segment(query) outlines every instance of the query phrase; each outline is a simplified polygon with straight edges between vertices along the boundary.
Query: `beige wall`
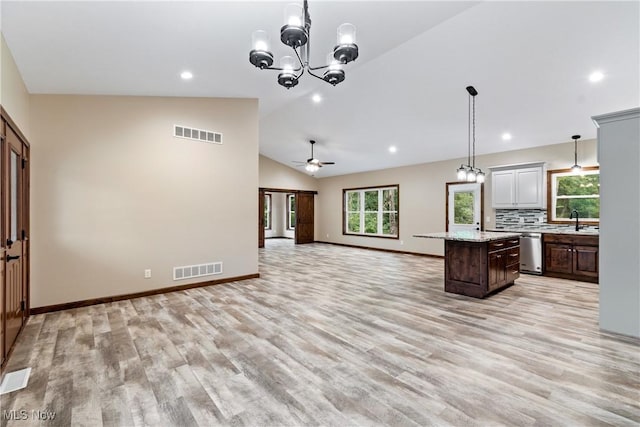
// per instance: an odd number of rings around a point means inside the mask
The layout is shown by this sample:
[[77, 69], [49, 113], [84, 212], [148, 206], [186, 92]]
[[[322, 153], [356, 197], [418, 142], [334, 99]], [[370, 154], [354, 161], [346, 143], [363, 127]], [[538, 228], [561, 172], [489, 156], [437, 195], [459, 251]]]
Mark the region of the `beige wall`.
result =
[[[38, 148], [32, 155], [32, 261], [31, 306], [36, 307], [67, 302], [142, 291], [195, 282], [258, 273], [256, 224], [258, 176], [258, 100], [234, 99], [34, 95], [31, 100], [32, 138]], [[224, 274], [187, 281], [172, 281], [172, 267], [216, 261], [224, 262]], [[224, 145], [208, 144], [171, 137], [174, 123], [224, 133]], [[144, 269], [152, 269], [152, 278], [144, 279]]]
[[265, 188], [282, 189], [305, 190], [317, 191], [318, 187], [318, 180], [300, 171], [282, 164], [260, 154], [259, 159], [259, 186]]
[[10, 51], [5, 42], [4, 36], [0, 35], [0, 103], [17, 125], [22, 133], [30, 140], [29, 111], [29, 94]]
[[[438, 255], [443, 255], [443, 242], [438, 240], [412, 238], [413, 234], [430, 232], [445, 231], [445, 194], [446, 182], [456, 182], [455, 171], [465, 159], [451, 160], [349, 175], [319, 179], [319, 193], [316, 200], [318, 224], [316, 230], [316, 240], [380, 248]], [[342, 236], [342, 189], [347, 188], [387, 185], [400, 184], [400, 236], [398, 240], [372, 237]], [[476, 157], [476, 165], [488, 172], [488, 167], [509, 164], [539, 161], [547, 161], [547, 169], [565, 168], [573, 165], [573, 142], [480, 156]], [[584, 166], [596, 165], [596, 140], [588, 140], [579, 142], [579, 163]], [[485, 216], [490, 216], [490, 221], [485, 223], [485, 228], [490, 228], [494, 225], [495, 213], [491, 206], [491, 184], [490, 173], [487, 173], [484, 204]]]

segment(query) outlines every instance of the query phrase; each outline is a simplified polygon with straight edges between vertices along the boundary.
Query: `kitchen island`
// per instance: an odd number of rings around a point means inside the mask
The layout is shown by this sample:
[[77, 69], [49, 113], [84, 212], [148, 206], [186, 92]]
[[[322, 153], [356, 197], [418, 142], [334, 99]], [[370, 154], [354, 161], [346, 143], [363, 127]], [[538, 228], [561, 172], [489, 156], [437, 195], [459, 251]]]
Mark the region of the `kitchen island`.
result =
[[484, 297], [514, 283], [519, 276], [519, 233], [467, 231], [459, 231], [455, 232], [448, 232], [416, 234], [412, 237], [445, 239], [445, 276], [444, 291], [479, 298]]

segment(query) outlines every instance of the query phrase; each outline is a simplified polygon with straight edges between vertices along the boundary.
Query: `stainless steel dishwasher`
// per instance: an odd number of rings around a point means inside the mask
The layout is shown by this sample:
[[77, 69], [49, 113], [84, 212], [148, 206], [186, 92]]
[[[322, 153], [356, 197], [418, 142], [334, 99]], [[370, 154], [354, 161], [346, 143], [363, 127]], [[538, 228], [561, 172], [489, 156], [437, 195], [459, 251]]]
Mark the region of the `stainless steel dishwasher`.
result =
[[520, 273], [537, 274], [542, 274], [542, 237], [541, 233], [523, 233], [520, 238]]

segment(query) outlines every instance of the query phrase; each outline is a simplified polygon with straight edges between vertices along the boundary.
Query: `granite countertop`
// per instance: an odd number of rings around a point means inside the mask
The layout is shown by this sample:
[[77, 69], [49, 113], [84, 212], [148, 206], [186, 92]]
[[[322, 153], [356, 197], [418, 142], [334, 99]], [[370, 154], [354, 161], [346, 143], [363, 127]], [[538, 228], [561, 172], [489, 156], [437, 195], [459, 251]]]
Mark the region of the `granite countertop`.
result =
[[599, 236], [599, 229], [589, 228], [575, 231], [575, 227], [572, 226], [565, 229], [563, 228], [552, 229], [544, 228], [520, 228], [512, 227], [500, 229], [488, 229], [485, 231], [505, 233], [535, 233], [558, 234], [565, 234]]
[[428, 238], [450, 240], [460, 241], [481, 242], [486, 242], [513, 237], [519, 237], [521, 233], [515, 232], [507, 232], [499, 231], [501, 232], [473, 231], [456, 231], [454, 232], [440, 232], [434, 233], [414, 234], [413, 237], [424, 238]]

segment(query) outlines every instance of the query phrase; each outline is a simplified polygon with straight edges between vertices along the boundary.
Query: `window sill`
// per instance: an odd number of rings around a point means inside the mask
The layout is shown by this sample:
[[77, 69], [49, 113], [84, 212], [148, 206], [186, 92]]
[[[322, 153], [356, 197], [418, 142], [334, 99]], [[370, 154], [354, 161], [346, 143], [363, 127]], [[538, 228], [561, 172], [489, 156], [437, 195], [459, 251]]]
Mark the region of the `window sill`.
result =
[[399, 236], [397, 235], [393, 236], [389, 235], [371, 234], [367, 234], [353, 233], [343, 232], [343, 236], [347, 236], [368, 237], [398, 240]]

